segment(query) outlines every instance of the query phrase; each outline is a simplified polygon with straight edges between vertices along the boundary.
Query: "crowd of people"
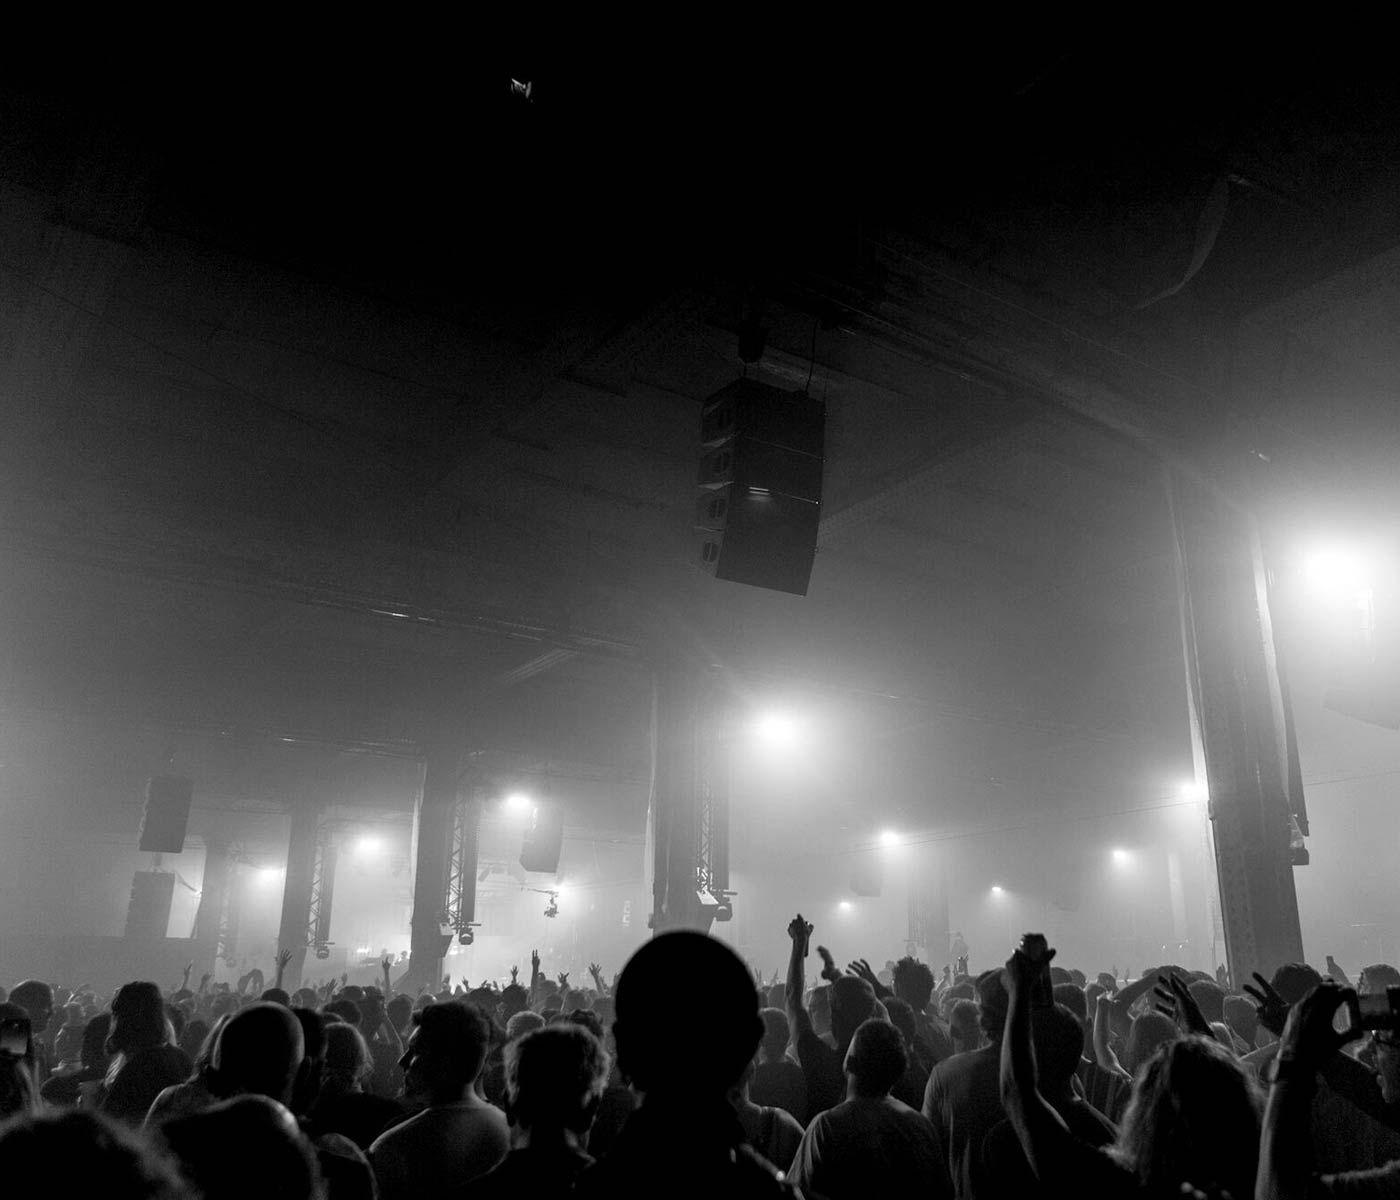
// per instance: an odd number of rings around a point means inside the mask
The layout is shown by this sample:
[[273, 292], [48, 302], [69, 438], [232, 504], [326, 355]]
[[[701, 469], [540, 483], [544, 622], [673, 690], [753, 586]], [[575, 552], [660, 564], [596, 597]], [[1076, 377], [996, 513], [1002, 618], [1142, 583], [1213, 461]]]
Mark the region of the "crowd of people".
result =
[[790, 922], [788, 977], [765, 984], [724, 943], [693, 931], [649, 939], [610, 982], [595, 963], [586, 986], [546, 977], [533, 954], [529, 980], [396, 992], [386, 957], [381, 988], [339, 981], [284, 991], [285, 951], [270, 988], [256, 972], [229, 986], [128, 982], [110, 996], [30, 979], [0, 997], [0, 1180], [68, 1193], [99, 1186], [107, 1197], [463, 1198], [565, 1196], [865, 1197], [884, 1194], [982, 1200], [990, 1197], [1135, 1194], [1219, 1197], [1400, 1196], [1400, 972], [1384, 963], [1364, 968], [1354, 989], [1340, 966], [1287, 963], [1236, 990], [1219, 977], [1164, 965], [1130, 980], [1063, 967], [1038, 935], [1028, 934], [1005, 962], [972, 976], [963, 960], [938, 972], [909, 956], [875, 971], [863, 958], [843, 968], [818, 944], [819, 973], [807, 978], [815, 930], [800, 914]]

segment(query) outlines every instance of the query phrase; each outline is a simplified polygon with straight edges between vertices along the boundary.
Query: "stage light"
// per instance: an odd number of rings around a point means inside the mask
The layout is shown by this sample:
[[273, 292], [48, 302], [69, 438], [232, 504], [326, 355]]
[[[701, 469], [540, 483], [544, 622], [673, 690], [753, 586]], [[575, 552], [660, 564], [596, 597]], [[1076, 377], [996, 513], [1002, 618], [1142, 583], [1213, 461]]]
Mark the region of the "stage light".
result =
[[900, 844], [900, 836], [895, 830], [883, 830], [879, 835], [880, 844], [886, 847], [892, 847]]
[[753, 726], [754, 733], [762, 740], [775, 746], [790, 746], [796, 741], [800, 732], [799, 724], [789, 715], [775, 710], [757, 716]]
[[990, 892], [994, 896], [1000, 896], [1004, 895], [1004, 890], [1002, 886], [995, 884], [991, 886]]
[[839, 910], [843, 913], [849, 913], [853, 907], [852, 902], [848, 900], [841, 900], [838, 905]]
[[355, 844], [355, 851], [358, 856], [368, 857], [379, 853], [383, 847], [382, 839], [373, 835], [365, 835], [358, 838]]
[[1205, 785], [1192, 781], [1181, 784], [1178, 790], [1181, 798], [1184, 802], [1203, 803], [1208, 799], [1208, 790]]
[[283, 872], [282, 868], [274, 866], [268, 866], [259, 869], [258, 874], [259, 879], [264, 882], [271, 882], [282, 876]]
[[1130, 863], [1132, 857], [1129, 851], [1121, 848], [1113, 848], [1111, 851], [1111, 857], [1114, 864], [1120, 867], [1125, 866]]
[[1354, 545], [1330, 544], [1315, 547], [1304, 556], [1302, 564], [1303, 574], [1313, 585], [1331, 592], [1353, 594], [1373, 587], [1372, 568], [1365, 553]]
[[504, 802], [506, 809], [516, 813], [524, 813], [532, 807], [532, 802], [529, 796], [523, 793], [516, 792], [506, 795]]

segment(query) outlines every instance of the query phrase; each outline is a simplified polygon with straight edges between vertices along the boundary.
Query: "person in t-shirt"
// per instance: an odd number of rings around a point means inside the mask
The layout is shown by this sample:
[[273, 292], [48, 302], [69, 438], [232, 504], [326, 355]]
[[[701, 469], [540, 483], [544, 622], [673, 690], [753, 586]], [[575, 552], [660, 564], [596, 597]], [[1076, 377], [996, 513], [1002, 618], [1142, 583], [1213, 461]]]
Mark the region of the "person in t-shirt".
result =
[[597, 1037], [580, 1023], [566, 1022], [526, 1034], [505, 1047], [506, 1113], [512, 1127], [510, 1154], [490, 1172], [467, 1185], [461, 1194], [465, 1200], [520, 1200], [524, 1197], [568, 1196], [580, 1176], [594, 1161], [585, 1150], [588, 1132], [607, 1083], [610, 1060]]
[[977, 979], [976, 988], [980, 998], [979, 1025], [986, 1044], [977, 1049], [958, 1054], [935, 1066], [929, 1077], [922, 1110], [937, 1134], [958, 1200], [971, 1200], [982, 1195], [975, 1187], [976, 1168], [984, 1138], [1004, 1119], [998, 1080], [1001, 1038], [1006, 1014], [1007, 999], [997, 970], [989, 970]]
[[757, 1104], [751, 1097], [751, 1085], [756, 1064], [751, 1062], [730, 1094], [730, 1099], [743, 1127], [746, 1142], [756, 1152], [780, 1171], [786, 1171], [791, 1164], [803, 1133], [803, 1128], [791, 1114], [782, 1108]]
[[187, 1079], [193, 1070], [189, 1056], [172, 1043], [173, 1035], [158, 986], [151, 982], [133, 982], [124, 985], [118, 990], [111, 1003], [112, 1023], [106, 1046], [113, 1059], [99, 1108], [108, 1116], [137, 1126], [143, 1121], [156, 1098], [164, 1089]]
[[815, 1117], [801, 1140], [790, 1176], [798, 1186], [832, 1200], [887, 1195], [906, 1195], [937, 1198], [952, 1196], [951, 1182], [939, 1142], [930, 1125], [920, 1113], [889, 1094], [908, 1066], [904, 1037], [890, 1023], [872, 1019], [860, 1025], [852, 1039], [844, 1062], [848, 1080], [847, 1100]]
[[802, 1126], [807, 1120], [806, 1080], [802, 1069], [787, 1053], [791, 1036], [789, 1023], [784, 1013], [777, 1008], [764, 1008], [760, 1014], [765, 1030], [749, 1089], [750, 1098], [758, 1106], [782, 1108]]
[[[1073, 1012], [1063, 1004], [1033, 1012], [1032, 1033], [1039, 1090], [1076, 1139], [1097, 1149], [1112, 1145], [1118, 1135], [1116, 1126], [1074, 1092], [1073, 1083], [1085, 1044], [1085, 1030]], [[1034, 1194], [1038, 1186], [1035, 1175], [1026, 1161], [1015, 1129], [1005, 1118], [990, 1131], [982, 1145], [976, 1173], [976, 1188], [979, 1194], [1020, 1195]]]
[[381, 1200], [404, 1200], [455, 1189], [494, 1168], [509, 1151], [509, 1131], [504, 1115], [477, 1094], [475, 1085], [484, 1065], [491, 1034], [490, 1022], [476, 1009], [456, 1001], [430, 1005], [415, 1016], [416, 1024], [401, 1062], [405, 1072], [405, 1093], [409, 1100], [427, 1100], [426, 1109], [381, 1135], [370, 1147], [370, 1158], [378, 1183]]
[[797, 1056], [805, 1076], [809, 1118], [841, 1102], [846, 1092], [844, 1061], [850, 1041], [859, 1025], [876, 1013], [876, 1000], [873, 988], [866, 979], [853, 975], [837, 975], [829, 966], [832, 1046], [818, 1036], [803, 1000], [805, 967], [813, 927], [799, 916], [789, 923], [788, 931], [792, 944], [788, 974], [787, 1011], [795, 1036]]

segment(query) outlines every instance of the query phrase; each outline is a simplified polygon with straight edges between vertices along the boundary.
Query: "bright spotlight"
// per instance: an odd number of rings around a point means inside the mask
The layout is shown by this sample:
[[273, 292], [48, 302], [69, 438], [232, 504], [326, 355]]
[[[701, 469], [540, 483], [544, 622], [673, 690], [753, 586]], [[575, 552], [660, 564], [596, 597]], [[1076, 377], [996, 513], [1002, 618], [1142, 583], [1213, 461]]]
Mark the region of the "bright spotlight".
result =
[[1001, 896], [1004, 894], [1004, 890], [1001, 885], [993, 884], [990, 889], [992, 896]]
[[1317, 546], [1303, 557], [1302, 567], [1304, 576], [1316, 587], [1327, 592], [1349, 595], [1367, 590], [1373, 585], [1371, 566], [1365, 553], [1355, 546], [1339, 545]]
[[1187, 802], [1202, 803], [1207, 799], [1208, 793], [1207, 788], [1203, 785], [1192, 781], [1180, 784], [1179, 792], [1181, 799]]
[[1130, 862], [1131, 858], [1130, 852], [1121, 848], [1114, 848], [1111, 852], [1112, 860], [1116, 866], [1125, 866]]
[[259, 869], [258, 874], [260, 880], [264, 882], [271, 882], [281, 877], [283, 873], [283, 869], [275, 866], [268, 866]]
[[505, 796], [505, 807], [512, 812], [523, 813], [533, 806], [529, 796], [523, 793], [517, 792]]
[[843, 913], [848, 913], [854, 908], [850, 900], [841, 900], [838, 905], [839, 910]]
[[880, 844], [886, 847], [892, 847], [898, 845], [900, 841], [900, 836], [896, 831], [887, 829], [882, 831], [879, 835]]
[[754, 732], [764, 741], [780, 746], [791, 745], [797, 738], [799, 731], [798, 723], [789, 715], [781, 712], [768, 712], [759, 716], [754, 723]]
[[358, 838], [355, 844], [355, 851], [358, 856], [371, 856], [377, 854], [383, 847], [382, 839], [373, 835], [365, 835]]

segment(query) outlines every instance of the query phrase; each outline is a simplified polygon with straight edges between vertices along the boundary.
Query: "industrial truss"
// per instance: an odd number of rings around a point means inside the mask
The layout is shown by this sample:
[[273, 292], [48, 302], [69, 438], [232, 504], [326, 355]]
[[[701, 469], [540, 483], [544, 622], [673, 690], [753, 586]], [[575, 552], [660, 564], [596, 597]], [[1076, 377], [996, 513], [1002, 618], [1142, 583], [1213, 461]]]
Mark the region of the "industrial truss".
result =
[[306, 938], [306, 945], [314, 950], [318, 957], [324, 957], [332, 943], [329, 938], [336, 867], [339, 847], [335, 836], [340, 822], [327, 821], [318, 826], [313, 853], [310, 902]]
[[441, 921], [442, 926], [453, 931], [462, 945], [470, 945], [474, 940], [474, 931], [480, 924], [474, 920], [478, 863], [478, 835], [482, 799], [475, 788], [464, 788], [455, 805], [448, 866], [445, 900]]

